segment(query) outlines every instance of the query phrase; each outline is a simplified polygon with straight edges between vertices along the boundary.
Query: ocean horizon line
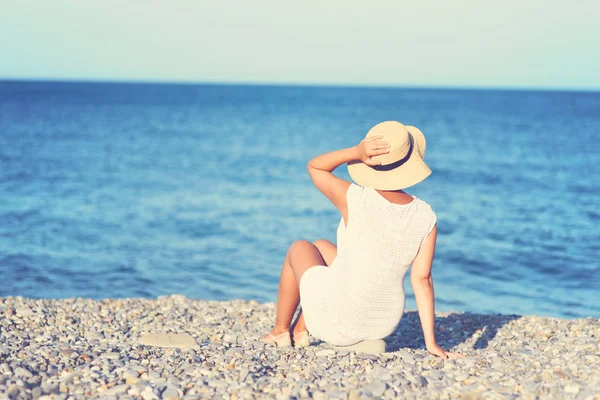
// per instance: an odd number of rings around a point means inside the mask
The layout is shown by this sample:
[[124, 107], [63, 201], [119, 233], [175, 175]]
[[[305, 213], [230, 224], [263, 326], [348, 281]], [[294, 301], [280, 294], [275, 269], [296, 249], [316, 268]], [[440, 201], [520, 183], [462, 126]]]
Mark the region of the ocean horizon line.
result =
[[93, 84], [116, 85], [146, 85], [171, 86], [242, 87], [321, 88], [341, 89], [388, 90], [442, 91], [489, 92], [521, 92], [544, 93], [571, 93], [594, 94], [600, 93], [600, 87], [587, 89], [562, 87], [508, 86], [447, 85], [395, 84], [315, 82], [239, 81], [164, 80], [140, 79], [115, 79], [93, 78], [53, 78], [31, 77], [0, 77], [0, 84], [8, 83], [43, 84]]

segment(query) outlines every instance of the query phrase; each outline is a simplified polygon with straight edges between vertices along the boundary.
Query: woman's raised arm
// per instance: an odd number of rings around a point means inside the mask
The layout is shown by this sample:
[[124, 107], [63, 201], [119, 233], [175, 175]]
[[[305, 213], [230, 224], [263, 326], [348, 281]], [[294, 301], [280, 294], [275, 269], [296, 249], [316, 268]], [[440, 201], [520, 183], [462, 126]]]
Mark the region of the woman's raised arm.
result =
[[380, 140], [383, 136], [377, 136], [362, 140], [358, 145], [353, 147], [326, 153], [316, 157], [309, 161], [307, 168], [314, 185], [339, 209], [343, 216], [346, 223], [347, 221], [347, 212], [346, 195], [350, 182], [337, 177], [332, 173], [338, 166], [351, 161], [359, 160], [369, 165], [378, 165], [378, 162], [372, 158], [374, 156], [389, 153], [389, 146], [387, 142]]

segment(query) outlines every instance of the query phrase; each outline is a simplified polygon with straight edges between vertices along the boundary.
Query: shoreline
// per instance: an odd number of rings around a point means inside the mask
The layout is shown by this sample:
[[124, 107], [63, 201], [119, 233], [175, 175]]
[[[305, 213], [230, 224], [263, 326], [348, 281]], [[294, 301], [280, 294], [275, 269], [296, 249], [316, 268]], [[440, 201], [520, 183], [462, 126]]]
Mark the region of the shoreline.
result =
[[[551, 317], [445, 312], [436, 314], [436, 336], [441, 347], [468, 355], [464, 360], [443, 360], [425, 351], [417, 311], [407, 311], [395, 332], [386, 339], [387, 353], [361, 354], [337, 351], [313, 338], [310, 346], [304, 349], [266, 347], [256, 339], [269, 330], [274, 320], [275, 304], [244, 300], [218, 301], [193, 300], [179, 294], [153, 299], [137, 298], [95, 300], [82, 298], [52, 299], [31, 299], [18, 296], [0, 298], [0, 396], [49, 399], [84, 398], [186, 399], [219, 397], [238, 398], [326, 398], [347, 399], [370, 398], [503, 398], [507, 397], [600, 399], [600, 322], [598, 318], [566, 319]], [[150, 334], [170, 334], [168, 341], [156, 346], [144, 345]]]

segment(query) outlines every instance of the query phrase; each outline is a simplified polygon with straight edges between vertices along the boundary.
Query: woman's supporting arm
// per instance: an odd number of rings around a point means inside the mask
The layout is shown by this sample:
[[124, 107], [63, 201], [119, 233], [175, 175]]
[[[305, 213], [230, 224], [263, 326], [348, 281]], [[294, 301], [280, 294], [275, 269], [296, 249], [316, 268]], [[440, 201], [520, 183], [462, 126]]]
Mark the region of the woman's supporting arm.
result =
[[421, 247], [417, 256], [413, 262], [410, 279], [415, 296], [426, 346], [427, 350], [433, 354], [445, 358], [462, 358], [463, 356], [443, 350], [437, 343], [435, 336], [434, 326], [435, 316], [435, 304], [433, 281], [431, 271], [434, 255], [437, 236], [437, 225], [436, 225]]

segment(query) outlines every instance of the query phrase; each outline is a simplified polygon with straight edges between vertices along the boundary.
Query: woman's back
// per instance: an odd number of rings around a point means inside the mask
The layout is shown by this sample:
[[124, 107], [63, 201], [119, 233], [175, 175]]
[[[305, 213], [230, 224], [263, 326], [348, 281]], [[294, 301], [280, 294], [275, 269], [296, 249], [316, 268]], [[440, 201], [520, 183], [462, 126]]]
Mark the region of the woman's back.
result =
[[398, 269], [409, 266], [416, 255], [421, 245], [433, 228], [436, 222], [436, 216], [431, 207], [425, 202], [413, 196], [413, 201], [407, 204], [395, 204], [390, 202], [373, 189], [350, 184], [347, 194], [348, 210], [347, 227], [342, 218], [337, 234], [338, 248], [338, 258], [346, 259], [354, 264], [358, 260], [366, 266], [372, 266], [371, 272], [379, 271], [384, 274], [396, 274]]

